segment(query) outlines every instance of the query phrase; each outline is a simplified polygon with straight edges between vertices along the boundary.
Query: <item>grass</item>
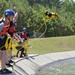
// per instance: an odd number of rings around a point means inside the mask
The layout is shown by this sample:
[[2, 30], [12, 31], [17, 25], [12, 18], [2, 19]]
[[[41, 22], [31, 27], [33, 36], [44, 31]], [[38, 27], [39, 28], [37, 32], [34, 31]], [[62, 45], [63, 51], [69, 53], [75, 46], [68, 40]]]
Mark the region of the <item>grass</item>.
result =
[[75, 49], [75, 36], [65, 36], [63, 37], [57, 37], [43, 38], [39, 38], [29, 39], [29, 46], [30, 44], [28, 51], [29, 54], [32, 54], [30, 53], [35, 54], [41, 54], [52, 53], [57, 52], [70, 51], [74, 51]]

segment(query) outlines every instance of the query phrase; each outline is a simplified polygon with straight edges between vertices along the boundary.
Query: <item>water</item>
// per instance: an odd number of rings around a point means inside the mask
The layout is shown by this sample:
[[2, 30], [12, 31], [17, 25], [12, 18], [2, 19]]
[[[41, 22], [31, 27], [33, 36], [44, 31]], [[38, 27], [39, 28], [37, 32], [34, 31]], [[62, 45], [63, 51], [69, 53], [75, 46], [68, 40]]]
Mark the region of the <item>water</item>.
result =
[[71, 58], [71, 59], [64, 60], [62, 61], [58, 61], [51, 64], [50, 64], [39, 71], [34, 75], [75, 75], [75, 58]]

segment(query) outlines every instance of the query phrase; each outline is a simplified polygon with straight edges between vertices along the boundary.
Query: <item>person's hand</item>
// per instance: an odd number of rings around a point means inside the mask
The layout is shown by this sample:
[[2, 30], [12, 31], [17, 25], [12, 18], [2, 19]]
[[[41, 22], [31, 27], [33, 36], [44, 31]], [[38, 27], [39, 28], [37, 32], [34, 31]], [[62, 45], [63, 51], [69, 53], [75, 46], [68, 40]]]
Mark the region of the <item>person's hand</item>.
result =
[[5, 34], [8, 36], [6, 37], [11, 37], [9, 33]]
[[13, 10], [16, 12], [18, 11], [16, 7], [14, 6]]
[[23, 44], [23, 40], [21, 40], [22, 45]]

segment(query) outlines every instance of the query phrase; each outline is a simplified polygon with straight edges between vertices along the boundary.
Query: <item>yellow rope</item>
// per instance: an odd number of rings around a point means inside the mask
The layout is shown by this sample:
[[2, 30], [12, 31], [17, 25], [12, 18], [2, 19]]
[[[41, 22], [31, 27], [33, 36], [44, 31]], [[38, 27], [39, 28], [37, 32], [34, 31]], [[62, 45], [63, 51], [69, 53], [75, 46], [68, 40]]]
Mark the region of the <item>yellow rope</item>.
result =
[[43, 33], [39, 36], [39, 38], [43, 36], [45, 33], [47, 29], [47, 26], [45, 22], [45, 29]]
[[[7, 37], [6, 41], [4, 46], [1, 47], [0, 46], [0, 50], [4, 47], [7, 49], [5, 50], [10, 50], [10, 49], [12, 46], [12, 38], [11, 37]], [[7, 43], [9, 42], [9, 44]], [[9, 40], [10, 40], [11, 41], [9, 41]]]
[[[57, 16], [58, 18], [57, 13], [52, 13], [52, 14], [51, 18], [49, 15], [45, 15], [44, 19], [43, 17], [44, 22], [39, 28], [35, 34], [33, 36], [37, 34], [44, 25], [45, 25], [45, 30], [44, 31], [38, 38], [42, 37], [45, 33], [47, 29], [47, 27], [46, 22], [52, 18], [57, 18]], [[34, 39], [33, 41], [35, 41]], [[37, 39], [36, 38], [36, 40], [37, 40]]]
[[[42, 37], [45, 33], [47, 29], [47, 27], [46, 22], [50, 19], [46, 17], [42, 19], [44, 20], [44, 22], [39, 28], [35, 34], [33, 36], [37, 34], [44, 25], [45, 25], [45, 30], [44, 31], [38, 38]], [[34, 39], [33, 41], [35, 41]], [[37, 40], [37, 39], [36, 38], [36, 40]]]
[[12, 38], [11, 37], [7, 37], [6, 43], [5, 44], [6, 50], [10, 50], [12, 46]]
[[[25, 40], [25, 42], [18, 45], [19, 46], [23, 46], [18, 49], [19, 50], [23, 47], [24, 47], [24, 51], [27, 52], [28, 48], [28, 40]], [[16, 46], [17, 46], [17, 45], [16, 44]]]
[[30, 36], [32, 37], [36, 35], [44, 25], [45, 24], [45, 20], [44, 22], [39, 28], [34, 35]]
[[0, 46], [0, 50], [4, 47], [6, 46], [2, 46], [1, 48]]

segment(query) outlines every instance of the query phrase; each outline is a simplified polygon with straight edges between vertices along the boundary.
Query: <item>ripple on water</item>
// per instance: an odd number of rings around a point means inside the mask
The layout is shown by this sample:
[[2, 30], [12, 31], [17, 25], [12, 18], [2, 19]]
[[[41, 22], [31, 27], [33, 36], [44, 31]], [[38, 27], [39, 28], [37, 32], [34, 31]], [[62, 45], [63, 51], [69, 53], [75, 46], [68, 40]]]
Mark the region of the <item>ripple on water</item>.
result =
[[67, 59], [62, 61], [58, 61], [50, 64], [39, 71], [34, 75], [75, 75], [75, 58], [70, 58], [72, 59]]

